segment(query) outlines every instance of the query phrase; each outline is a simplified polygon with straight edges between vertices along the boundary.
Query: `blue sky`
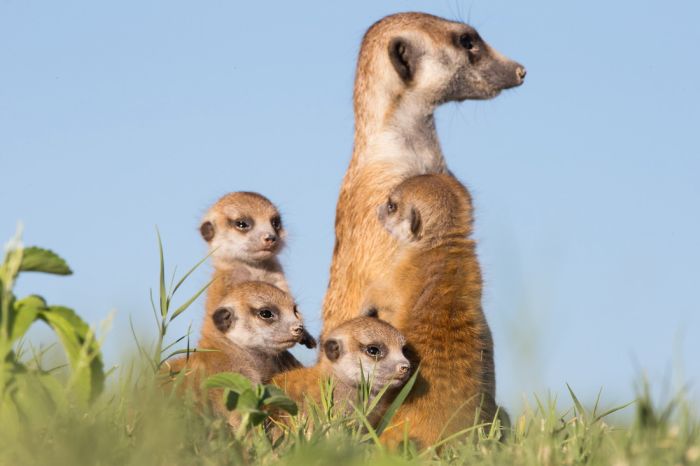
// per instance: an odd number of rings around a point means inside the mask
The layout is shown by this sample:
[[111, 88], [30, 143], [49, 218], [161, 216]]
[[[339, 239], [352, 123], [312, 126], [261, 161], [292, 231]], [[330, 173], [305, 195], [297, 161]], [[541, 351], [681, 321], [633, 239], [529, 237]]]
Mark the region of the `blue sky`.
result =
[[[499, 400], [515, 408], [525, 394], [564, 391], [566, 382], [589, 401], [602, 385], [608, 404], [631, 400], [634, 381], [645, 371], [657, 387], [689, 380], [697, 398], [700, 348], [700, 174], [699, 7], [698, 2], [558, 2], [554, 1], [322, 2], [49, 2], [1, 0], [0, 13], [0, 238], [10, 238], [19, 219], [25, 224], [25, 242], [60, 251], [76, 272], [72, 277], [23, 276], [18, 293], [40, 292], [51, 302], [72, 306], [94, 324], [116, 309], [114, 325], [106, 343], [107, 361], [113, 365], [134, 348], [127, 324], [130, 314], [142, 335], [154, 335], [147, 290], [157, 286], [158, 266], [155, 225], [163, 236], [168, 267], [184, 271], [206, 253], [197, 231], [200, 216], [222, 193], [239, 190], [260, 191], [279, 205], [290, 236], [283, 260], [292, 288], [311, 328], [318, 331], [332, 248], [335, 201], [351, 153], [353, 120], [351, 100], [355, 58], [364, 29], [390, 12], [417, 10], [470, 22], [492, 46], [528, 67], [526, 84], [491, 101], [447, 105], [437, 112], [438, 130], [450, 169], [471, 189], [476, 205], [476, 233], [485, 280], [484, 307], [495, 337]], [[197, 303], [172, 330], [180, 335], [191, 321], [198, 328], [202, 303]], [[181, 299], [207, 281], [209, 269], [196, 273]], [[298, 351], [309, 362], [313, 353]]]

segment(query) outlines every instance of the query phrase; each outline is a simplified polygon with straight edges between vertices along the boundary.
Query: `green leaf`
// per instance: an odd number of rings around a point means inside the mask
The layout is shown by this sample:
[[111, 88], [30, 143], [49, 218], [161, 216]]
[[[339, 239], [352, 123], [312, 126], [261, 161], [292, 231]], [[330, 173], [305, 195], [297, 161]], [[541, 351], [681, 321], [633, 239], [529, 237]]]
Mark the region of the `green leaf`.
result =
[[569, 392], [572, 398], [578, 414], [584, 422], [587, 420], [587, 414], [583, 406], [578, 399], [571, 388], [567, 383], [566, 385]]
[[158, 241], [160, 264], [160, 268], [159, 283], [160, 287], [159, 291], [160, 297], [160, 305], [161, 317], [164, 319], [167, 313], [168, 303], [168, 299], [165, 286], [164, 261], [162, 242], [158, 229], [156, 227]]
[[297, 405], [293, 400], [286, 396], [271, 396], [264, 399], [263, 402], [264, 406], [271, 408], [275, 408], [283, 410], [292, 415], [296, 415], [298, 413], [298, 409]]
[[175, 293], [188, 277], [199, 267], [212, 255], [214, 251], [211, 251], [202, 259], [198, 262], [184, 275], [181, 278], [172, 290], [171, 295], [174, 295]]
[[246, 390], [240, 393], [236, 407], [237, 411], [244, 412], [250, 412], [257, 411], [259, 407], [260, 403], [260, 399], [256, 394], [254, 390], [250, 389], [251, 390]]
[[238, 373], [228, 372], [223, 372], [221, 373], [215, 374], [207, 378], [204, 382], [203, 386], [208, 389], [217, 388], [221, 388], [228, 389], [239, 394], [240, 394], [247, 390], [252, 391], [253, 389], [253, 385], [251, 381], [244, 376]]
[[13, 308], [10, 318], [10, 342], [18, 341], [26, 332], [31, 325], [38, 317], [40, 312], [46, 309], [46, 302], [39, 296], [33, 295], [15, 302]]
[[51, 250], [35, 247], [29, 247], [24, 249], [19, 271], [30, 271], [41, 272], [60, 275], [71, 275], [72, 271], [64, 260]]
[[76, 389], [83, 401], [92, 401], [100, 394], [104, 386], [104, 373], [100, 349], [89, 326], [71, 309], [59, 306], [51, 306], [40, 313], [40, 315], [56, 333], [67, 356], [73, 372], [71, 378]]

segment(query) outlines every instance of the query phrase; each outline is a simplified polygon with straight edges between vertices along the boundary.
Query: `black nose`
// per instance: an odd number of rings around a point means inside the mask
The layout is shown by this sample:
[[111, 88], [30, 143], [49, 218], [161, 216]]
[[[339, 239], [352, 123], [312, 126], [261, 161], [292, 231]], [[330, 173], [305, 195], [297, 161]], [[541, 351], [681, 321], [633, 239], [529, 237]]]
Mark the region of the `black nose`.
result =
[[277, 240], [278, 239], [277, 235], [271, 234], [267, 234], [263, 239], [264, 243], [269, 244], [274, 244]]
[[304, 330], [304, 329], [303, 325], [300, 325], [296, 326], [291, 329], [292, 333], [294, 336], [298, 336], [302, 334]]
[[401, 374], [407, 374], [410, 369], [410, 364], [406, 363], [405, 363], [398, 365], [398, 372]]

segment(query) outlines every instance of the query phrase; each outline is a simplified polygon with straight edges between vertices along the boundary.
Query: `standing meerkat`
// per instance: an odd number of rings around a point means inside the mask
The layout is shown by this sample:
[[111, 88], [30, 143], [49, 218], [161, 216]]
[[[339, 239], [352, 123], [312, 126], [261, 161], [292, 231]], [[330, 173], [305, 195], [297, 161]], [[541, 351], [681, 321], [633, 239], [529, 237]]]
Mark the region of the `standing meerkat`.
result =
[[363, 39], [358, 60], [354, 93], [355, 131], [353, 155], [341, 187], [336, 213], [336, 238], [328, 288], [323, 305], [324, 333], [357, 314], [367, 287], [390, 262], [396, 250], [396, 241], [380, 226], [375, 214], [376, 206], [382, 203], [393, 188], [406, 178], [421, 174], [448, 173], [436, 132], [433, 113], [437, 106], [450, 101], [493, 98], [503, 90], [523, 84], [525, 67], [508, 59], [487, 44], [471, 26], [422, 13], [402, 13], [386, 17], [369, 28]]
[[[396, 328], [384, 321], [374, 317], [357, 317], [342, 324], [330, 332], [322, 342], [319, 360], [315, 366], [285, 372], [273, 377], [272, 382], [282, 389], [302, 407], [307, 397], [320, 404], [321, 392], [320, 385], [324, 379], [333, 378], [334, 382], [333, 398], [338, 405], [348, 401], [357, 402], [358, 389], [361, 383], [363, 370], [365, 379], [371, 382], [371, 397], [375, 396], [387, 385], [391, 388], [400, 388], [409, 378], [411, 365], [404, 353], [406, 341], [404, 337]], [[370, 420], [377, 420], [383, 409], [382, 402], [370, 415]]]
[[394, 264], [369, 288], [365, 303], [366, 313], [375, 314], [391, 323], [405, 335], [411, 350], [411, 363], [421, 367], [415, 386], [394, 418], [398, 426], [386, 432], [385, 438], [390, 442], [402, 440], [404, 427], [408, 428], [410, 438], [425, 447], [482, 421], [491, 422], [497, 411], [495, 400], [495, 379], [492, 336], [481, 306], [482, 281], [474, 241], [469, 238], [473, 224], [471, 201], [467, 190], [451, 174], [415, 176], [401, 183], [378, 210], [378, 219], [400, 245]]
[[[222, 197], [207, 211], [200, 226], [201, 237], [208, 243], [214, 267], [213, 280], [207, 292], [206, 307], [207, 314], [212, 311], [233, 286], [246, 281], [260, 281], [272, 284], [286, 292], [290, 291], [282, 268], [277, 256], [284, 246], [285, 233], [279, 211], [274, 204], [261, 194], [250, 192], [233, 192]], [[316, 347], [316, 341], [306, 330], [301, 343], [310, 348]], [[301, 366], [292, 355], [287, 354], [291, 367]]]
[[[192, 387], [197, 395], [204, 378], [220, 372], [238, 372], [255, 383], [269, 383], [272, 377], [286, 369], [286, 362], [279, 357], [302, 339], [304, 334], [303, 320], [289, 294], [270, 284], [262, 282], [244, 282], [230, 288], [215, 306], [207, 310], [203, 323], [198, 348], [216, 351], [194, 352], [188, 358], [182, 357], [165, 363], [170, 375], [185, 370], [186, 386]], [[223, 415], [228, 413], [223, 404], [221, 388], [208, 391], [208, 398], [216, 413]], [[236, 421], [230, 418], [232, 425]]]

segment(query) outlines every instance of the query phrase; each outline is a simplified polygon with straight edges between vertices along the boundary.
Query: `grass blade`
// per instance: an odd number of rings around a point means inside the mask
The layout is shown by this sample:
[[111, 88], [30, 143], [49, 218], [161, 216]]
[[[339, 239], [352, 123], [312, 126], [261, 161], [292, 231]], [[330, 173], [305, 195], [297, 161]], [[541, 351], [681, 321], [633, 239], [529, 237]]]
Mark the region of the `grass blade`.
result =
[[194, 295], [188, 300], [173, 312], [172, 316], [170, 317], [169, 322], [173, 320], [183, 312], [213, 283], [213, 280], [211, 280]]

